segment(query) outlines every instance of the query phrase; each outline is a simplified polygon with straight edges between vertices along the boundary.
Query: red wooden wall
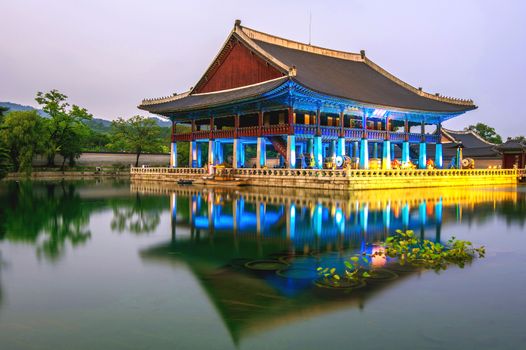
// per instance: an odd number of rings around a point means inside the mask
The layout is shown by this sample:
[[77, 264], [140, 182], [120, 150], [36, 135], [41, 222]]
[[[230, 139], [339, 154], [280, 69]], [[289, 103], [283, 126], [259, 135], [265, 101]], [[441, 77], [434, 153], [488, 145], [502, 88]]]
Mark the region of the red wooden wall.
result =
[[241, 43], [234, 41], [230, 49], [223, 58], [220, 56], [221, 61], [219, 65], [216, 62], [207, 73], [206, 78], [200, 81], [194, 90], [194, 93], [199, 93], [216, 91], [240, 87], [265, 81], [283, 76], [281, 72], [253, 53]]
[[505, 153], [503, 155], [503, 161], [502, 168], [508, 169], [512, 169], [516, 163], [518, 167], [520, 170], [526, 166], [526, 160], [525, 162], [526, 154], [524, 153], [517, 153], [513, 154]]

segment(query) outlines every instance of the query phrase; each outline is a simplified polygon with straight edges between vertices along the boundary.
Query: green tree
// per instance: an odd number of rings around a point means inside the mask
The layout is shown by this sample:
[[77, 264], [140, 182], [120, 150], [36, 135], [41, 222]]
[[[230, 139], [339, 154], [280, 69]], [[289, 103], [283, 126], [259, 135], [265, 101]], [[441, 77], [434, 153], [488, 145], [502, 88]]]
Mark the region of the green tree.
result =
[[511, 140], [513, 140], [521, 143], [525, 143], [526, 141], [526, 137], [521, 135], [521, 136], [512, 137]]
[[112, 150], [132, 152], [136, 154], [136, 159], [135, 166], [139, 166], [139, 158], [142, 153], [147, 152], [158, 152], [162, 151], [163, 141], [161, 134], [161, 129], [153, 119], [136, 115], [127, 120], [120, 118], [112, 122], [112, 133], [111, 135], [112, 141], [109, 146]]
[[0, 123], [1, 125], [4, 115], [8, 112], [9, 108], [8, 107], [0, 106]]
[[[9, 157], [9, 153], [7, 149], [2, 142], [0, 136], [0, 179], [4, 178], [7, 174], [9, 171], [11, 167], [11, 163]], [[0, 135], [2, 131], [1, 127], [2, 127], [3, 118], [6, 113], [9, 109], [9, 108], [1, 106], [0, 107]]]
[[495, 128], [489, 126], [483, 123], [476, 123], [478, 124], [468, 126], [465, 130], [470, 130], [474, 132], [487, 141], [496, 144], [500, 144], [502, 143], [502, 139], [500, 135], [496, 133], [496, 132]]
[[111, 139], [109, 133], [101, 132], [91, 129], [90, 128], [89, 133], [84, 143], [83, 150], [86, 151], [107, 151], [107, 145], [111, 143]]
[[1, 144], [0, 145], [0, 180], [5, 177], [11, 168], [11, 164], [8, 150]]
[[2, 125], [0, 136], [0, 141], [6, 148], [9, 153], [11, 162], [15, 171], [23, 171], [29, 174], [32, 170], [32, 163], [33, 157], [43, 151], [43, 141], [47, 138], [42, 136], [46, 134], [42, 119], [34, 109], [30, 111], [15, 111], [11, 112], [5, 116]]
[[35, 100], [42, 106], [42, 110], [47, 113], [50, 117], [45, 123], [48, 130], [49, 138], [47, 141], [46, 152], [49, 167], [53, 166], [56, 154], [62, 155], [64, 159], [62, 165], [63, 169], [67, 159], [71, 164], [80, 156], [85, 139], [89, 136], [89, 129], [83, 122], [92, 119], [92, 115], [84, 108], [74, 105], [70, 106], [67, 102], [67, 96], [56, 90], [52, 90], [46, 93], [38, 92]]

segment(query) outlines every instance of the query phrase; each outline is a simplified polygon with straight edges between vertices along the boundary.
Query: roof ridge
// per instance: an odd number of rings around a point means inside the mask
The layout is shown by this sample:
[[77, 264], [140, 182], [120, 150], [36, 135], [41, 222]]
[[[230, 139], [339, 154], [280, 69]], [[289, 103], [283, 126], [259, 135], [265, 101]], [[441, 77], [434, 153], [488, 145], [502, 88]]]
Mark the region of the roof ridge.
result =
[[176, 94], [176, 93], [170, 96], [161, 97], [155, 98], [147, 98], [143, 99], [141, 105], [149, 105], [162, 103], [174, 101], [188, 96], [189, 95], [191, 90], [189, 90], [182, 93], [178, 94]]
[[474, 106], [473, 100], [469, 99], [462, 99], [426, 92], [407, 83], [397, 77], [375, 63], [366, 56], [364, 49], [359, 54], [355, 53], [325, 48], [288, 39], [262, 32], [243, 26], [236, 22], [235, 28], [239, 27], [244, 34], [250, 39], [257, 40], [291, 49], [293, 49], [315, 54], [357, 62], [362, 62], [366, 64], [372, 69], [394, 82], [403, 87], [420, 96], [438, 101], [457, 105]]
[[363, 62], [362, 54], [349, 52], [321, 47], [300, 42], [273, 35], [252, 29], [244, 26], [240, 26], [241, 30], [251, 39], [257, 40], [284, 47], [317, 54], [344, 59], [360, 62]]

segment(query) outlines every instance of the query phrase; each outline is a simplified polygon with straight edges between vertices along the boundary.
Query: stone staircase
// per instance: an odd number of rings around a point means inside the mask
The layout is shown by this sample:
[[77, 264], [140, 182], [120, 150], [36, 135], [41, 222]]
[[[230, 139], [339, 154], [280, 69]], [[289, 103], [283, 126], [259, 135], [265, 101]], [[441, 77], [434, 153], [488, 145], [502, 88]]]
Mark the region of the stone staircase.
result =
[[286, 156], [287, 150], [287, 146], [286, 142], [282, 136], [270, 136], [272, 137], [268, 137], [268, 138], [272, 144], [275, 150], [286, 159], [288, 157]]

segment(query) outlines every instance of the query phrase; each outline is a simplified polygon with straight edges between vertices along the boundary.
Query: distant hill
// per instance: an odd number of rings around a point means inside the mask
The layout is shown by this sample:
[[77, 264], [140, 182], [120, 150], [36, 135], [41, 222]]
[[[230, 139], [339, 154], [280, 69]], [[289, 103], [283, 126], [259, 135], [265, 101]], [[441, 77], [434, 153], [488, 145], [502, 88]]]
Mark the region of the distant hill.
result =
[[[9, 111], [19, 111], [36, 110], [40, 116], [45, 118], [49, 118], [48, 114], [40, 109], [35, 108], [31, 106], [28, 106], [10, 102], [0, 102], [0, 106], [9, 108]], [[109, 132], [111, 125], [111, 121], [104, 119], [95, 117], [91, 120], [85, 123], [93, 130], [97, 132]], [[171, 122], [155, 117], [151, 117], [149, 118], [154, 119], [159, 126], [164, 128], [167, 127], [171, 127]]]
[[9, 111], [21, 111], [36, 110], [41, 117], [48, 118], [48, 114], [41, 110], [33, 107], [32, 106], [22, 105], [10, 102], [0, 102], [0, 106], [3, 107], [9, 108]]

